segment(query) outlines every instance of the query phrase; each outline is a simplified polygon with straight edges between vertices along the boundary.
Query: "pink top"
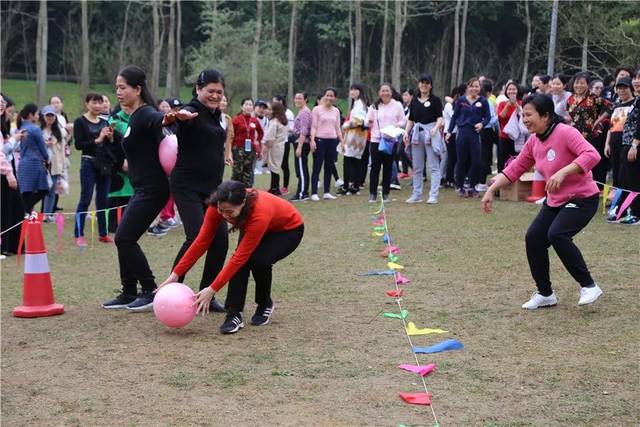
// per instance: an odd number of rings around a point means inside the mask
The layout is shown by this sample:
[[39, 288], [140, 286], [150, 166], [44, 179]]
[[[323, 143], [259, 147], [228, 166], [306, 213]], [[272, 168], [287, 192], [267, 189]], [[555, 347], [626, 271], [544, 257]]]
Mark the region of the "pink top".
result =
[[[9, 161], [6, 160], [6, 157], [4, 153], [0, 150], [0, 174], [3, 175], [7, 176], [7, 180], [14, 176], [12, 167]], [[0, 136], [0, 148], [1, 148], [4, 143], [4, 139], [1, 133]]]
[[312, 121], [311, 130], [317, 138], [338, 139], [341, 134], [340, 124], [340, 115], [339, 111], [336, 107], [332, 107], [329, 110], [322, 106], [315, 106], [312, 111]]
[[380, 133], [380, 129], [389, 126], [403, 127], [405, 121], [405, 117], [403, 107], [401, 103], [392, 99], [388, 104], [379, 103], [377, 110], [373, 106], [369, 107], [366, 118], [366, 122], [369, 123], [371, 131], [371, 142], [379, 142], [381, 137]]
[[563, 181], [556, 193], [547, 193], [547, 204], [552, 207], [558, 207], [575, 198], [584, 198], [592, 196], [599, 192], [598, 188], [592, 177], [591, 169], [598, 164], [601, 158], [595, 148], [588, 142], [584, 138], [580, 132], [571, 126], [563, 124], [558, 124], [546, 141], [541, 141], [535, 134], [530, 136], [517, 158], [506, 167], [503, 173], [512, 183], [533, 166], [547, 180], [559, 170], [573, 162], [582, 169], [582, 173], [569, 175]]

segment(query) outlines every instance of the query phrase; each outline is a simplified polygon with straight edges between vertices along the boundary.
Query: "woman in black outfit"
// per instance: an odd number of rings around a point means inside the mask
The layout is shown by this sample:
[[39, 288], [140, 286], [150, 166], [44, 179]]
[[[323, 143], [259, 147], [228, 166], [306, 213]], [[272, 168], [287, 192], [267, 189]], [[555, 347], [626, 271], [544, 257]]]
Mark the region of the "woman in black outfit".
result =
[[[128, 173], [134, 192], [116, 232], [115, 243], [117, 247], [122, 287], [122, 293], [112, 300], [104, 303], [103, 307], [108, 309], [125, 308], [131, 311], [145, 311], [151, 309], [153, 304], [153, 292], [157, 287], [155, 279], [145, 256], [138, 243], [139, 240], [167, 202], [169, 195], [169, 184], [161, 165], [158, 154], [159, 143], [163, 137], [162, 128], [163, 114], [156, 110], [155, 102], [146, 85], [146, 77], [144, 71], [138, 67], [130, 65], [123, 68], [119, 73], [116, 80], [116, 92], [118, 100], [124, 112], [130, 115], [128, 128], [125, 132], [122, 143], [128, 164]], [[136, 297], [138, 281], [143, 291]]]
[[[193, 99], [176, 113], [168, 113], [167, 122], [177, 118], [178, 127], [177, 131], [178, 149], [177, 161], [171, 176], [171, 190], [183, 223], [186, 239], [179, 251], [174, 262], [174, 267], [194, 241], [203, 223], [207, 205], [205, 201], [222, 181], [225, 163], [225, 150], [226, 132], [221, 123], [220, 101], [224, 95], [224, 78], [217, 70], [204, 70], [199, 75], [195, 86]], [[228, 248], [228, 234], [226, 225], [221, 223], [208, 251], [200, 284], [200, 290], [209, 286], [223, 267]], [[210, 310], [224, 313], [224, 307], [214, 299], [211, 303]], [[179, 278], [179, 282], [183, 282], [184, 275]]]

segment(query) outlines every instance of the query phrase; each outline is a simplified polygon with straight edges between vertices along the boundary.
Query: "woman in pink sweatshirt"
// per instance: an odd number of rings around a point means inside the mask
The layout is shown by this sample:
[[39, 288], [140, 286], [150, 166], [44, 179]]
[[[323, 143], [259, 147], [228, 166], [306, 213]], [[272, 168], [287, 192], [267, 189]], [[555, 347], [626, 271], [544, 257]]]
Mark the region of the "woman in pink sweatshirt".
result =
[[571, 239], [586, 226], [598, 210], [599, 190], [593, 178], [591, 170], [601, 159], [594, 147], [586, 141], [579, 131], [563, 123], [563, 119], [554, 113], [554, 103], [550, 97], [543, 95], [533, 95], [523, 102], [523, 120], [531, 135], [518, 157], [497, 177], [482, 199], [482, 208], [485, 213], [491, 213], [494, 193], [507, 184], [516, 180], [533, 166], [545, 177], [547, 198], [540, 211], [528, 229], [526, 236], [526, 251], [530, 269], [538, 291], [521, 307], [528, 309], [557, 305], [557, 299], [550, 282], [548, 247], [553, 246], [564, 266], [581, 287], [578, 305], [591, 304], [598, 299], [602, 291], [592, 278], [580, 251]]

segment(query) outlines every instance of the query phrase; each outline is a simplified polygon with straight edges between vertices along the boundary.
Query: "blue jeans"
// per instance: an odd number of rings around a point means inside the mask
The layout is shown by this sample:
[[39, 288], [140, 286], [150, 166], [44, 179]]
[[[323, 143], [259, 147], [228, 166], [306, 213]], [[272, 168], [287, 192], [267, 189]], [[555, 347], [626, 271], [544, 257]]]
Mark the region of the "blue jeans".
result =
[[56, 186], [59, 179], [61, 175], [52, 175], [52, 184], [47, 194], [44, 199], [44, 214], [51, 214], [55, 213], [54, 211], [56, 200]]
[[[87, 212], [92, 199], [94, 188], [96, 189], [96, 196], [95, 200], [96, 210], [102, 210], [108, 208], [108, 194], [110, 189], [111, 175], [100, 175], [89, 158], [81, 157], [80, 176], [81, 193], [76, 211], [74, 235], [79, 237], [84, 235], [84, 228], [86, 213], [77, 214], [80, 212]], [[99, 234], [101, 237], [107, 235], [106, 219], [105, 212], [97, 212]]]

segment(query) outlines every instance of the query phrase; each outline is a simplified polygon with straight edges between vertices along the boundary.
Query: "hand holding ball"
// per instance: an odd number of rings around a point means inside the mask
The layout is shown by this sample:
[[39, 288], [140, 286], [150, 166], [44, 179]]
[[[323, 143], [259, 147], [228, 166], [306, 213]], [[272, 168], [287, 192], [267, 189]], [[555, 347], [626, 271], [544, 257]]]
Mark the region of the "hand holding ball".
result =
[[196, 298], [194, 293], [190, 287], [180, 283], [169, 283], [158, 290], [154, 298], [153, 307], [154, 313], [157, 319], [168, 327], [175, 328], [180, 328], [185, 326], [191, 322], [195, 317], [197, 308], [194, 304]]

